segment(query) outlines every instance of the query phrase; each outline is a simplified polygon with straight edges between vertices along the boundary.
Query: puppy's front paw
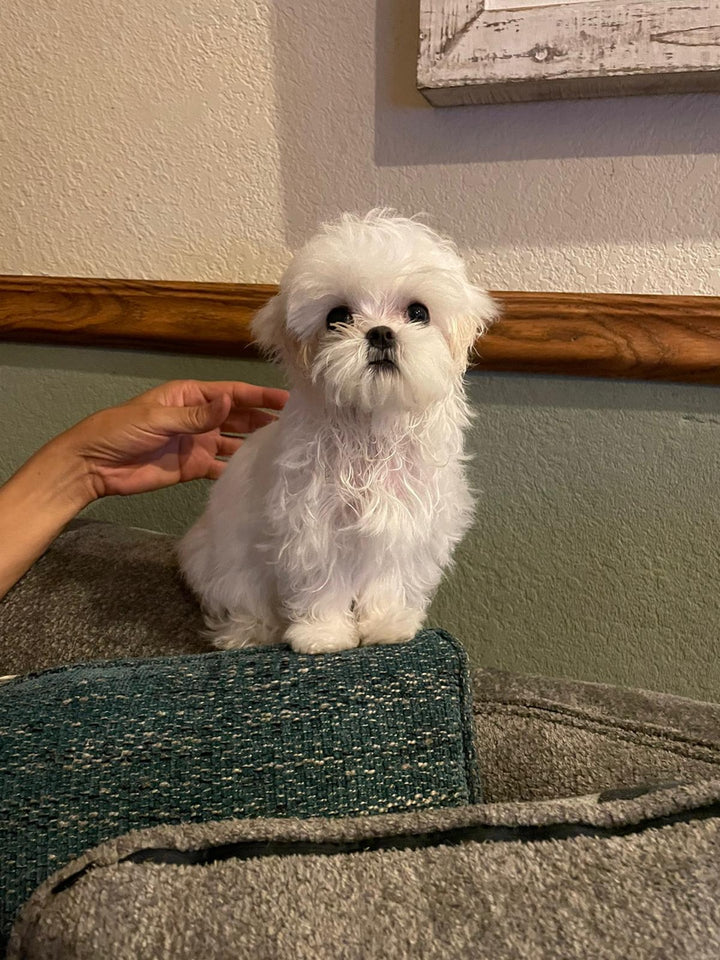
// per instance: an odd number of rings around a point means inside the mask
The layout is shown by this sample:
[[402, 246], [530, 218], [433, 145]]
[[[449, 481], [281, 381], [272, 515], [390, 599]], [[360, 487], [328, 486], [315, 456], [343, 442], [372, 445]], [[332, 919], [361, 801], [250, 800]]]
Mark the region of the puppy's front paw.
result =
[[253, 646], [263, 646], [278, 643], [280, 639], [278, 624], [260, 620], [250, 614], [241, 613], [220, 619], [206, 618], [209, 628], [209, 638], [214, 647], [221, 649], [240, 649]]
[[332, 653], [354, 648], [359, 645], [359, 638], [355, 624], [343, 618], [331, 620], [296, 621], [290, 624], [285, 633], [285, 639], [296, 653], [307, 654]]
[[365, 615], [361, 613], [358, 619], [358, 626], [361, 645], [395, 644], [409, 641], [415, 636], [422, 624], [424, 617], [423, 611], [406, 608], [387, 609], [383, 614], [374, 613]]

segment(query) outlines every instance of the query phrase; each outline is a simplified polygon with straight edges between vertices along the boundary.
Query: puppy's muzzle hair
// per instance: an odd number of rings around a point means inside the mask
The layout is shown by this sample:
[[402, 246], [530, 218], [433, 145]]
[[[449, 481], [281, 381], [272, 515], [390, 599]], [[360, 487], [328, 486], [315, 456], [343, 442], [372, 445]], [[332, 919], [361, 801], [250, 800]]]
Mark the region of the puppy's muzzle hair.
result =
[[388, 326], [380, 325], [369, 329], [366, 334], [366, 339], [368, 343], [368, 362], [371, 367], [382, 370], [396, 370], [395, 356], [396, 338], [394, 331]]

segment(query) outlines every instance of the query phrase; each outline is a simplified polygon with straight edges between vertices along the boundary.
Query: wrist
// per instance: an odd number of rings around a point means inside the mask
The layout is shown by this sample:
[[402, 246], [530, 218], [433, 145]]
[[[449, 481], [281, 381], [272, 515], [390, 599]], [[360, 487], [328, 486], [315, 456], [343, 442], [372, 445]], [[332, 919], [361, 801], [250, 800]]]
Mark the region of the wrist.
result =
[[65, 434], [51, 441], [35, 453], [15, 476], [22, 480], [22, 487], [30, 498], [57, 516], [70, 519], [97, 498], [88, 466], [83, 457], [70, 444], [65, 442]]

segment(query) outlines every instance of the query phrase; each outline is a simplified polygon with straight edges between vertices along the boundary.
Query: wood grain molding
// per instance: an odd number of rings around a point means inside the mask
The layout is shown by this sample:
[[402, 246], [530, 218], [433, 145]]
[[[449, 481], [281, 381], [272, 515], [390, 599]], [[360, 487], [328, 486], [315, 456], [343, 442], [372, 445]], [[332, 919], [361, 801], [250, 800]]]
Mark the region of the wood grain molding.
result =
[[277, 290], [271, 285], [87, 279], [73, 278], [0, 276], [0, 340], [145, 349], [199, 354], [238, 355], [253, 353], [250, 322], [253, 315]]
[[545, 293], [501, 293], [496, 295], [505, 308], [503, 319], [476, 345], [481, 369], [584, 376], [679, 381], [720, 384], [720, 297], [644, 295]]
[[[720, 297], [689, 297], [640, 295], [495, 292], [504, 312], [502, 318], [476, 345], [475, 369], [583, 376], [665, 380], [720, 384]], [[277, 290], [273, 285], [110, 280], [40, 277], [0, 277], [0, 340], [143, 349], [223, 356], [251, 356], [255, 353], [250, 336], [250, 320], [257, 309]]]

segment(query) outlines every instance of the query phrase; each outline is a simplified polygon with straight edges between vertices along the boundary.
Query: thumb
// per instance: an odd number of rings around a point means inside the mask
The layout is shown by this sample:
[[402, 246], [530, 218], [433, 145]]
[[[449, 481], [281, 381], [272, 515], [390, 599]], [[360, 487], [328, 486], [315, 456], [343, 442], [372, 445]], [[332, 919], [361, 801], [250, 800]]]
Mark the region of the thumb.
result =
[[163, 407], [158, 411], [155, 426], [171, 434], [202, 434], [218, 427], [226, 420], [231, 404], [231, 398], [226, 394], [220, 394], [208, 403], [194, 406], [178, 407]]

